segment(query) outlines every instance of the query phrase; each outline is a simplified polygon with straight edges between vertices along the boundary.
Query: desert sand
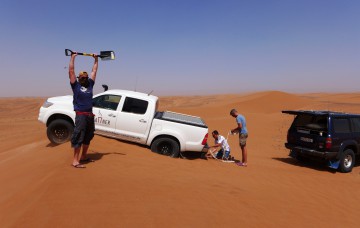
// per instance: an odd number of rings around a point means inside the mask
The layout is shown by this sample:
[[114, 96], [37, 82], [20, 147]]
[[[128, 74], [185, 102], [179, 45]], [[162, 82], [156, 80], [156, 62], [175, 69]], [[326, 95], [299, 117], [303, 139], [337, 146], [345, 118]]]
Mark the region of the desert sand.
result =
[[[255, 92], [257, 93], [198, 96], [168, 97], [160, 97], [160, 110], [168, 110], [201, 116], [207, 124], [210, 132], [216, 129], [226, 137], [229, 130], [235, 127], [235, 120], [229, 114], [230, 108], [235, 108], [246, 117], [249, 132], [248, 147], [248, 167], [240, 167], [230, 163], [224, 163], [211, 159], [206, 160], [192, 155], [189, 159], [176, 159], [153, 153], [146, 147], [96, 135], [90, 147], [89, 156], [96, 161], [86, 164], [86, 169], [76, 169], [71, 166], [72, 150], [69, 143], [56, 146], [50, 144], [46, 136], [46, 127], [37, 120], [39, 108], [46, 98], [0, 98], [0, 227], [359, 227], [360, 203], [360, 168], [358, 163], [351, 173], [343, 174], [327, 168], [325, 164], [317, 162], [299, 163], [288, 156], [288, 150], [284, 147], [287, 129], [293, 117], [280, 112], [285, 109], [305, 109], [342, 111], [360, 113], [360, 94], [327, 94], [323, 93], [305, 94], [291, 94], [277, 91]], [[233, 156], [237, 159], [242, 159], [237, 136], [229, 136], [229, 142]], [[209, 145], [215, 142], [210, 134]]]

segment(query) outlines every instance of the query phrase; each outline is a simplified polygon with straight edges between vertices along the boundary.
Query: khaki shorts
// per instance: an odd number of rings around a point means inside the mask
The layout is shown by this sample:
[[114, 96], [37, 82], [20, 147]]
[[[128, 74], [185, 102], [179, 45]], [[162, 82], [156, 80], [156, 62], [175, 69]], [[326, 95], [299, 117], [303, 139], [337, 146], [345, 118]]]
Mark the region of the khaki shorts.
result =
[[240, 147], [242, 147], [246, 146], [247, 138], [248, 138], [248, 134], [239, 134], [239, 143]]

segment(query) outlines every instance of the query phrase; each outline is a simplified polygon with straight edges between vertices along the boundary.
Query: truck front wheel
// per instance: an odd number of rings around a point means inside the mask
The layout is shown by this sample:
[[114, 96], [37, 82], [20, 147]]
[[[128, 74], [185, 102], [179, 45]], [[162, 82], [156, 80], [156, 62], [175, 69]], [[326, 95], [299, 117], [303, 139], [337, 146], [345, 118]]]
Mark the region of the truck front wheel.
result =
[[151, 151], [155, 152], [175, 158], [179, 157], [180, 150], [179, 145], [176, 141], [170, 138], [157, 138], [151, 145]]
[[65, 120], [61, 119], [58, 119], [53, 121], [48, 125], [47, 130], [47, 134], [48, 138], [52, 143], [57, 144], [61, 144], [67, 142], [71, 138], [73, 131], [74, 128], [72, 124]]

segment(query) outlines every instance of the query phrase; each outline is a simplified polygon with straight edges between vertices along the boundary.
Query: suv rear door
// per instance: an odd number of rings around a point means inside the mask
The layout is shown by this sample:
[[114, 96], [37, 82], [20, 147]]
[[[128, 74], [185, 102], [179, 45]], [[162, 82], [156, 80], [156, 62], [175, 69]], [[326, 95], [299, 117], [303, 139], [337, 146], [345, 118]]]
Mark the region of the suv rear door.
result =
[[292, 144], [296, 146], [321, 151], [325, 150], [325, 144], [328, 133], [328, 115], [324, 114], [310, 112], [298, 111], [281, 111], [287, 114], [296, 115], [291, 126], [288, 131], [288, 143]]
[[332, 145], [333, 145], [332, 149], [335, 151], [339, 151], [340, 147], [345, 140], [349, 140], [353, 139], [354, 136], [352, 136], [350, 125], [350, 121], [348, 117], [333, 117], [332, 120], [331, 130], [332, 134]]
[[351, 117], [350, 119], [351, 123], [352, 133], [354, 137], [354, 141], [355, 140], [358, 147], [357, 149], [359, 149], [356, 151], [359, 151], [360, 141], [360, 117]]

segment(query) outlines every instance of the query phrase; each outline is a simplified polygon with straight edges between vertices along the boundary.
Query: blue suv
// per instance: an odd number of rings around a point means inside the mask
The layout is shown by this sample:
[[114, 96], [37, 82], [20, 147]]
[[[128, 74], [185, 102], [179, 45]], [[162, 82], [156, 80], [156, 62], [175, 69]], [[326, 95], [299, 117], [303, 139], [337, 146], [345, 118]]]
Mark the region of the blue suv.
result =
[[347, 113], [326, 111], [298, 111], [284, 110], [282, 113], [294, 115], [295, 117], [287, 133], [287, 142], [285, 143], [285, 147], [290, 150], [290, 156], [303, 161], [307, 158], [320, 158], [328, 161], [329, 167], [337, 169], [341, 172], [351, 172], [354, 166], [356, 155], [360, 155], [360, 115]]

